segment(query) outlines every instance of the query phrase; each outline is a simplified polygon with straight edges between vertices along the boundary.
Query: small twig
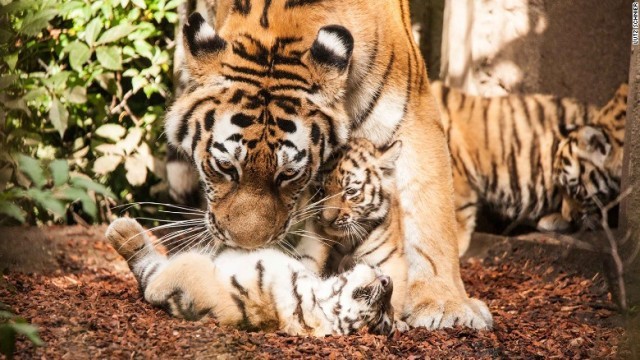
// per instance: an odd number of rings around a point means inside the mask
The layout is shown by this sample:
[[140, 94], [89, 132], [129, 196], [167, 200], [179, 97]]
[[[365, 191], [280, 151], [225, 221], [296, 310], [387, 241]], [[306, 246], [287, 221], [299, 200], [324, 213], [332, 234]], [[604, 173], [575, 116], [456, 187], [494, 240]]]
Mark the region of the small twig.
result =
[[132, 90], [128, 90], [124, 95], [121, 101], [116, 105], [111, 107], [110, 112], [113, 115], [118, 113], [124, 108], [127, 106], [127, 102], [130, 97], [134, 95]]

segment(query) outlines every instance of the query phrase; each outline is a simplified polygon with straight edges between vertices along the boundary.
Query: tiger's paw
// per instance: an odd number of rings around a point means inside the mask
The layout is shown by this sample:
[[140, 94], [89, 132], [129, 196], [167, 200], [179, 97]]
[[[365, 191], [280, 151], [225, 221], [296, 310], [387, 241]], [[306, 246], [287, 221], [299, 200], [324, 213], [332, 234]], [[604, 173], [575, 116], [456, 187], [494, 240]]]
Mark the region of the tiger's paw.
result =
[[163, 308], [172, 316], [189, 320], [198, 320], [211, 312], [215, 300], [219, 295], [219, 291], [212, 279], [215, 273], [215, 268], [212, 261], [205, 255], [194, 253], [182, 253], [169, 260], [151, 279], [144, 291], [144, 297], [151, 304]]
[[478, 299], [468, 298], [463, 300], [455, 299], [425, 299], [421, 303], [416, 305], [406, 320], [413, 327], [425, 327], [432, 330], [457, 326], [463, 326], [478, 330], [487, 330], [492, 328], [493, 324], [492, 316], [486, 304]]
[[141, 254], [143, 249], [149, 244], [150, 246], [150, 241], [147, 237], [145, 229], [135, 220], [130, 218], [119, 218], [112, 222], [108, 228], [105, 235], [114, 249], [124, 258], [128, 261], [132, 261]]
[[394, 322], [394, 330], [401, 333], [408, 331], [410, 328], [409, 324], [407, 322], [397, 319]]
[[571, 223], [564, 218], [561, 213], [554, 213], [542, 217], [538, 222], [536, 227], [538, 231], [547, 232], [568, 232], [571, 228]]

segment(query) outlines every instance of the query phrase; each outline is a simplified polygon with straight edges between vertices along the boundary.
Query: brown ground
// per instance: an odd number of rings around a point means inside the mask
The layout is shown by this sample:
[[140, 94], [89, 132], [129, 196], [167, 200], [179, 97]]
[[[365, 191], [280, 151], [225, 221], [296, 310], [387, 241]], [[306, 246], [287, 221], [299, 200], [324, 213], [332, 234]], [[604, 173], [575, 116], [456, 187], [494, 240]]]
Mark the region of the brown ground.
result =
[[477, 332], [465, 329], [430, 331], [416, 329], [388, 338], [364, 334], [359, 336], [315, 338], [293, 337], [277, 334], [251, 333], [216, 326], [213, 321], [191, 322], [173, 319], [142, 301], [135, 282], [126, 265], [103, 240], [104, 228], [57, 227], [42, 229], [0, 229], [0, 268], [5, 270], [0, 282], [0, 301], [39, 327], [46, 346], [37, 349], [25, 340], [19, 340], [17, 358], [207, 358], [217, 356], [232, 358], [281, 358], [285, 357], [344, 358], [403, 358], [423, 357], [448, 358], [511, 358], [515, 357], [608, 358], [627, 353], [619, 345], [624, 334], [619, 317], [612, 309], [602, 276], [583, 264], [593, 263], [588, 259], [576, 262], [566, 260], [566, 250], [521, 244], [494, 244], [483, 255], [465, 260], [462, 265], [463, 277], [470, 293], [487, 301], [494, 315], [495, 326], [493, 331]]

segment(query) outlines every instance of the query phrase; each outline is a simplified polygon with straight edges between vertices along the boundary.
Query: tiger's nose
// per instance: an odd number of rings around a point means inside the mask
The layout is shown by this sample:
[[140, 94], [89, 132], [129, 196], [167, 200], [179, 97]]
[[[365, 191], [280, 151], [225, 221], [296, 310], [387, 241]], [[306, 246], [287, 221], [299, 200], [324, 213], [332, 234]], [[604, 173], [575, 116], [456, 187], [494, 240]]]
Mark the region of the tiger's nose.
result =
[[350, 216], [346, 214], [339, 216], [334, 222], [334, 226], [342, 226], [346, 225], [350, 218]]
[[377, 277], [384, 289], [385, 293], [393, 289], [393, 283], [390, 277], [386, 275], [381, 275]]

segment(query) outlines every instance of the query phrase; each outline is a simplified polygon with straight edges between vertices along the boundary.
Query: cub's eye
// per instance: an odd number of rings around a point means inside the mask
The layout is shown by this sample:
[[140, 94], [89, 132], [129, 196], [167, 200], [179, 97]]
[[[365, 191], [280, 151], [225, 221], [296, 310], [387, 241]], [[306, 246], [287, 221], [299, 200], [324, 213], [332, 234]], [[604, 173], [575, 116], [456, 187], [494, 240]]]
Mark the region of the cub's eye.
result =
[[353, 291], [352, 298], [356, 300], [366, 299], [370, 297], [371, 295], [371, 291], [372, 291], [371, 287], [360, 287], [358, 288], [357, 288]]
[[345, 194], [351, 196], [353, 196], [357, 194], [358, 193], [358, 189], [352, 188], [348, 188], [345, 190]]
[[292, 177], [297, 174], [297, 170], [292, 168], [287, 168], [281, 172], [281, 174], [287, 177]]
[[234, 166], [230, 161], [222, 160], [224, 161], [219, 161], [218, 164], [219, 167], [224, 170], [230, 170], [235, 167]]

